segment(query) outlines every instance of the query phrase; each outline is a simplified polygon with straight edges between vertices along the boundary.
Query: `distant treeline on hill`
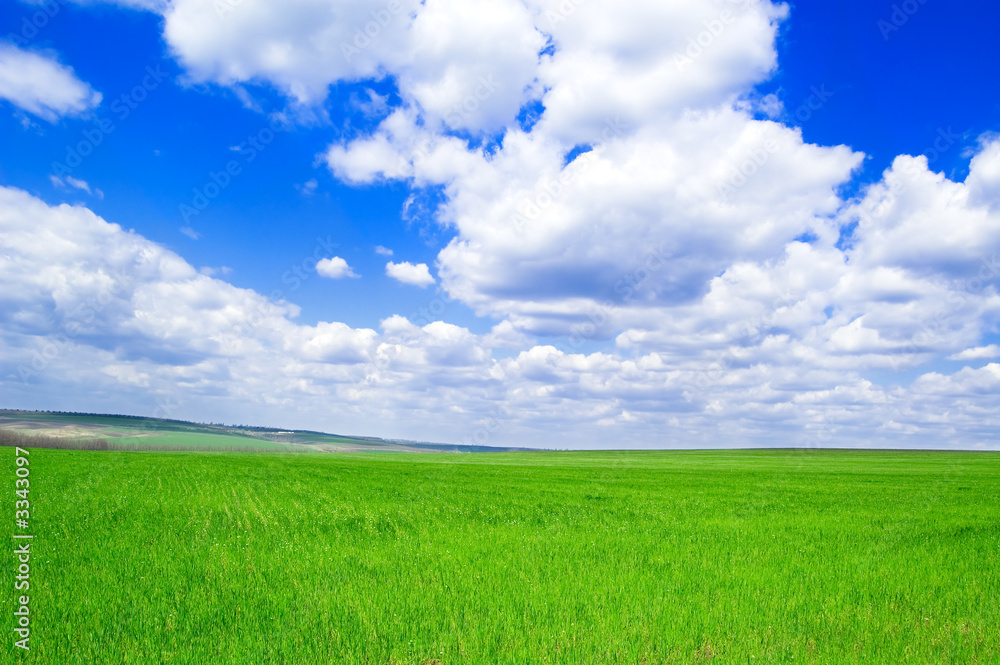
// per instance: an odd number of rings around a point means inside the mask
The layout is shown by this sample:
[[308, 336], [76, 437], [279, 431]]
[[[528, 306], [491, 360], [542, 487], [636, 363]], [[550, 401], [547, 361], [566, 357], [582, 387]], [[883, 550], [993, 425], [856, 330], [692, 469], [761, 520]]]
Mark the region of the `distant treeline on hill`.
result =
[[[196, 425], [266, 432], [291, 431], [302, 433], [324, 434], [325, 433], [306, 430], [292, 430], [285, 428], [266, 426], [258, 426], [238, 424], [230, 424], [211, 422], [203, 423], [199, 422], [149, 416], [141, 416], [125, 414], [78, 412], [70, 412], [42, 410], [0, 409], [0, 413], [21, 414], [46, 414], [60, 416], [77, 416], [99, 418], [117, 418], [144, 421], [153, 421], [186, 425]], [[381, 440], [376, 437], [350, 437], [364, 439]]]
[[[86, 412], [71, 412], [39, 410], [0, 409], [0, 414], [45, 414], [59, 416], [99, 418], [116, 418], [174, 424], [184, 426], [213, 427], [231, 430], [266, 433], [291, 432], [298, 434], [308, 434], [324, 436], [336, 436], [364, 441], [381, 442], [396, 442], [372, 436], [331, 434], [326, 432], [311, 430], [301, 430], [284, 427], [262, 426], [208, 422], [204, 423], [200, 422], [147, 416], [139, 416], [124, 414], [92, 413]], [[400, 440], [398, 443], [408, 444], [409, 442]]]
[[109, 441], [104, 438], [68, 438], [29, 434], [6, 428], [0, 428], [0, 447], [10, 447], [97, 451], [111, 451], [134, 452], [144, 451], [155, 452], [253, 452], [258, 453], [271, 451], [259, 447], [239, 446], [208, 446], [204, 445], [192, 446], [172, 444], [138, 443], [126, 443], [118, 441]]
[[125, 414], [94, 413], [84, 412], [70, 412], [43, 410], [0, 409], [0, 413], [31, 414], [45, 414], [61, 416], [111, 417], [118, 418], [140, 420], [154, 420], [166, 422], [184, 423], [188, 422], [175, 419], [159, 418], [148, 416], [140, 416]]

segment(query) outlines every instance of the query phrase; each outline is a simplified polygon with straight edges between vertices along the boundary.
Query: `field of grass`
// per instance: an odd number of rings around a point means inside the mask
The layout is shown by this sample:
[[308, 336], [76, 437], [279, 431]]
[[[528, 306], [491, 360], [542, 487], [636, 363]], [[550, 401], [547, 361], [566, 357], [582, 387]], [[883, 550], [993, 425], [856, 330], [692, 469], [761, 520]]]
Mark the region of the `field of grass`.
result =
[[[88, 452], [38, 449], [30, 452], [33, 548], [31, 652], [23, 662], [68, 664], [137, 663], [525, 664], [530, 663], [997, 663], [1000, 656], [1000, 456], [984, 454], [812, 451], [533, 453], [485, 455], [300, 455]], [[0, 557], [5, 592], [1, 612], [12, 618], [14, 556]], [[15, 451], [1, 448], [5, 482], [13, 489]], [[13, 501], [6, 501], [3, 519], [13, 525]]]

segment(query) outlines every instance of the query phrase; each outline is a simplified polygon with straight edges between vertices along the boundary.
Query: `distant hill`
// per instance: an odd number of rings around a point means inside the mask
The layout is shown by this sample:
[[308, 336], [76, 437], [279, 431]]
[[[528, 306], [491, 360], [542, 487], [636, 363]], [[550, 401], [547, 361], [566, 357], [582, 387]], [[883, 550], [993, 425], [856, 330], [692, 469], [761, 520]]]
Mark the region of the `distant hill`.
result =
[[[27, 411], [0, 409], [0, 428], [35, 437], [43, 437], [54, 447], [72, 448], [83, 441], [106, 440], [110, 446], [93, 449], [152, 450], [239, 450], [321, 452], [510, 452], [522, 449], [390, 440], [373, 437], [336, 435], [322, 432], [236, 425], [207, 424], [176, 420], [116, 414], [99, 414], [44, 411]], [[38, 438], [39, 447], [46, 447]]]

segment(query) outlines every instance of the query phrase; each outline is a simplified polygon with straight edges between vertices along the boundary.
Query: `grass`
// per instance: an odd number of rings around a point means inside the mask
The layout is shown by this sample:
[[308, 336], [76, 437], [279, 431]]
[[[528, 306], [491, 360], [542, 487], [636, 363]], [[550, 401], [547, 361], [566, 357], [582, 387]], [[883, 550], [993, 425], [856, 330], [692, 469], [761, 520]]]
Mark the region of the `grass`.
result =
[[[87, 452], [31, 450], [32, 533], [36, 534], [32, 568], [32, 650], [25, 663], [492, 663], [996, 663], [1000, 656], [1000, 456], [983, 454], [811, 451], [766, 451], [456, 455], [300, 455]], [[13, 556], [0, 559], [3, 580], [14, 578]], [[14, 453], [10, 451], [3, 463], [12, 487]], [[13, 591], [7, 590], [1, 611], [11, 618]], [[4, 518], [12, 524], [13, 501], [7, 501]]]

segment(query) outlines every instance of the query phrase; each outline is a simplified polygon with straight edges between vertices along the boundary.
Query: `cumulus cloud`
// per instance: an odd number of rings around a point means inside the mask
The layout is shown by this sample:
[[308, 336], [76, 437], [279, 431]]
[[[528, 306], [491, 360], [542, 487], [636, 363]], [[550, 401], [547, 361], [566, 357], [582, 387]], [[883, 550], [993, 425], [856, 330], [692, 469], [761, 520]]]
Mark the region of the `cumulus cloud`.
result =
[[[798, 129], [755, 119], [738, 97], [775, 67], [774, 36], [788, 8], [767, 3], [642, 3], [621, 7], [597, 4], [530, 3], [535, 29], [547, 36], [548, 48], [538, 57], [536, 71], [539, 105], [531, 128], [508, 121], [501, 148], [485, 150], [443, 130], [425, 104], [403, 104], [386, 117], [372, 134], [332, 145], [326, 155], [333, 174], [349, 182], [366, 183], [398, 178], [419, 186], [441, 186], [447, 196], [436, 217], [458, 233], [437, 257], [443, 288], [482, 315], [511, 318], [523, 331], [564, 336], [588, 320], [590, 310], [614, 308], [616, 313], [683, 305], [707, 295], [711, 279], [739, 260], [762, 260], [779, 255], [793, 238], [833, 228], [829, 217], [841, 204], [836, 192], [851, 176], [864, 156], [845, 147], [823, 147], [805, 144]], [[645, 279], [641, 295], [629, 281], [641, 274], [652, 250], [660, 267]], [[767, 108], [776, 109], [777, 100], [767, 99]], [[602, 326], [606, 338], [615, 326]]]
[[1000, 358], [1000, 345], [992, 344], [991, 345], [967, 349], [959, 353], [949, 356], [949, 360], [957, 360], [961, 361], [968, 360], [976, 360]]
[[[198, 0], [175, 0], [164, 12], [164, 34], [170, 48], [194, 80], [229, 85], [267, 80], [297, 101], [305, 104], [322, 102], [330, 84], [340, 80], [351, 80], [378, 75], [381, 60], [388, 59], [396, 61], [405, 58], [410, 14], [420, 5], [416, 0], [400, 0], [396, 12], [388, 12], [384, 0], [331, 4], [322, 0], [306, 0], [293, 5], [277, 2], [249, 2], [223, 8], [225, 20], [220, 20], [218, 3], [205, 3]], [[366, 25], [375, 20], [376, 36], [360, 41], [361, 47], [353, 45], [359, 34], [363, 39]], [[372, 17], [383, 12], [382, 21]]]
[[334, 257], [322, 259], [316, 263], [316, 270], [319, 275], [333, 279], [350, 278], [357, 278], [358, 276], [342, 257]]
[[386, 274], [394, 279], [403, 283], [417, 286], [424, 288], [436, 282], [430, 273], [426, 263], [413, 264], [408, 262], [402, 262], [398, 263], [388, 262], [386, 265]]
[[[848, 147], [807, 144], [778, 96], [757, 97], [754, 88], [777, 69], [776, 35], [790, 8], [772, 1], [567, 3], [556, 0], [350, 2], [244, 2], [220, 20], [212, 3], [178, 0], [162, 8], [166, 43], [192, 80], [230, 86], [246, 98], [247, 86], [269, 85], [285, 94], [294, 107], [319, 113], [333, 83], [386, 81], [395, 93], [353, 103], [378, 124], [363, 134], [347, 132], [322, 152], [331, 173], [346, 183], [368, 185], [398, 180], [416, 190], [441, 192], [429, 216], [451, 235], [435, 262], [442, 294], [493, 320], [482, 336], [453, 323], [388, 316], [373, 331], [335, 322], [297, 325], [297, 307], [199, 274], [178, 257], [77, 207], [51, 208], [22, 192], [4, 189], [3, 209], [16, 241], [4, 250], [4, 366], [11, 376], [46, 359], [35, 340], [102, 293], [106, 303], [65, 342], [91, 351], [56, 357], [67, 381], [101, 374], [112, 385], [140, 385], [154, 393], [179, 385], [191, 394], [216, 395], [315, 418], [336, 403], [335, 421], [387, 428], [376, 433], [488, 443], [548, 443], [554, 428], [581, 445], [613, 439], [622, 446], [835, 445], [994, 446], [1000, 403], [997, 363], [940, 374], [934, 362], [991, 360], [996, 347], [985, 342], [1000, 327], [1000, 140], [984, 136], [963, 182], [931, 171], [924, 157], [901, 156], [876, 180], [847, 201], [841, 194], [866, 156]], [[385, 272], [399, 281], [424, 287], [437, 283], [426, 263], [389, 262]], [[116, 268], [142, 277], [112, 291]], [[335, 256], [326, 268], [342, 277], [350, 268]]]
[[[434, 123], [452, 129], [478, 131], [499, 129], [516, 117], [522, 105], [541, 94], [537, 82], [538, 56], [548, 37], [534, 25], [538, 9], [519, 2], [488, 2], [484, 0], [393, 0], [361, 0], [333, 5], [321, 0], [308, 0], [294, 4], [266, 1], [247, 3], [205, 3], [198, 0], [175, 0], [171, 3], [133, 2], [163, 14], [165, 40], [193, 82], [211, 82], [244, 90], [243, 85], [264, 82], [274, 85], [298, 105], [319, 107], [332, 83], [381, 77], [385, 71], [392, 71], [405, 102], [419, 108]], [[371, 95], [368, 104], [373, 112], [385, 104], [383, 98]]]
[[60, 116], [80, 115], [96, 107], [101, 101], [102, 95], [77, 78], [72, 69], [62, 64], [51, 54], [28, 51], [9, 44], [0, 43], [0, 98], [4, 99], [23, 110], [50, 122], [56, 122]]
[[968, 180], [970, 203], [986, 206], [993, 212], [1000, 210], [1000, 137], [994, 135], [984, 136], [984, 141], [979, 152], [974, 156], [970, 165], [970, 175]]
[[[872, 352], [864, 332], [838, 354], [823, 349], [845, 325], [863, 331], [873, 326], [866, 315], [861, 324], [816, 312], [825, 302], [811, 300], [809, 279], [840, 283], [843, 274], [824, 275], [833, 260], [806, 243], [796, 243], [780, 264], [749, 266], [713, 281], [712, 300], [675, 311], [679, 318], [661, 339], [644, 340], [651, 348], [583, 353], [533, 343], [508, 321], [481, 335], [442, 320], [419, 325], [397, 314], [382, 321], [377, 331], [338, 323], [295, 324], [298, 307], [283, 299], [236, 287], [197, 270], [175, 254], [78, 206], [51, 206], [20, 190], [0, 187], [0, 349], [0, 378], [12, 401], [45, 398], [57, 404], [60, 394], [86, 395], [84, 408], [107, 409], [111, 403], [137, 411], [208, 418], [250, 406], [259, 417], [336, 430], [497, 445], [551, 445], [552, 428], [557, 426], [572, 445], [606, 445], [610, 427], [621, 446], [773, 445], [777, 431], [788, 445], [893, 445], [939, 446], [988, 444], [1000, 411], [997, 364], [945, 374], [927, 372], [909, 386], [880, 386], [865, 379], [853, 357]], [[730, 329], [727, 323], [744, 312], [754, 331]], [[727, 300], [739, 311], [721, 318], [711, 312]], [[808, 274], [797, 272], [818, 261], [820, 268]]]

